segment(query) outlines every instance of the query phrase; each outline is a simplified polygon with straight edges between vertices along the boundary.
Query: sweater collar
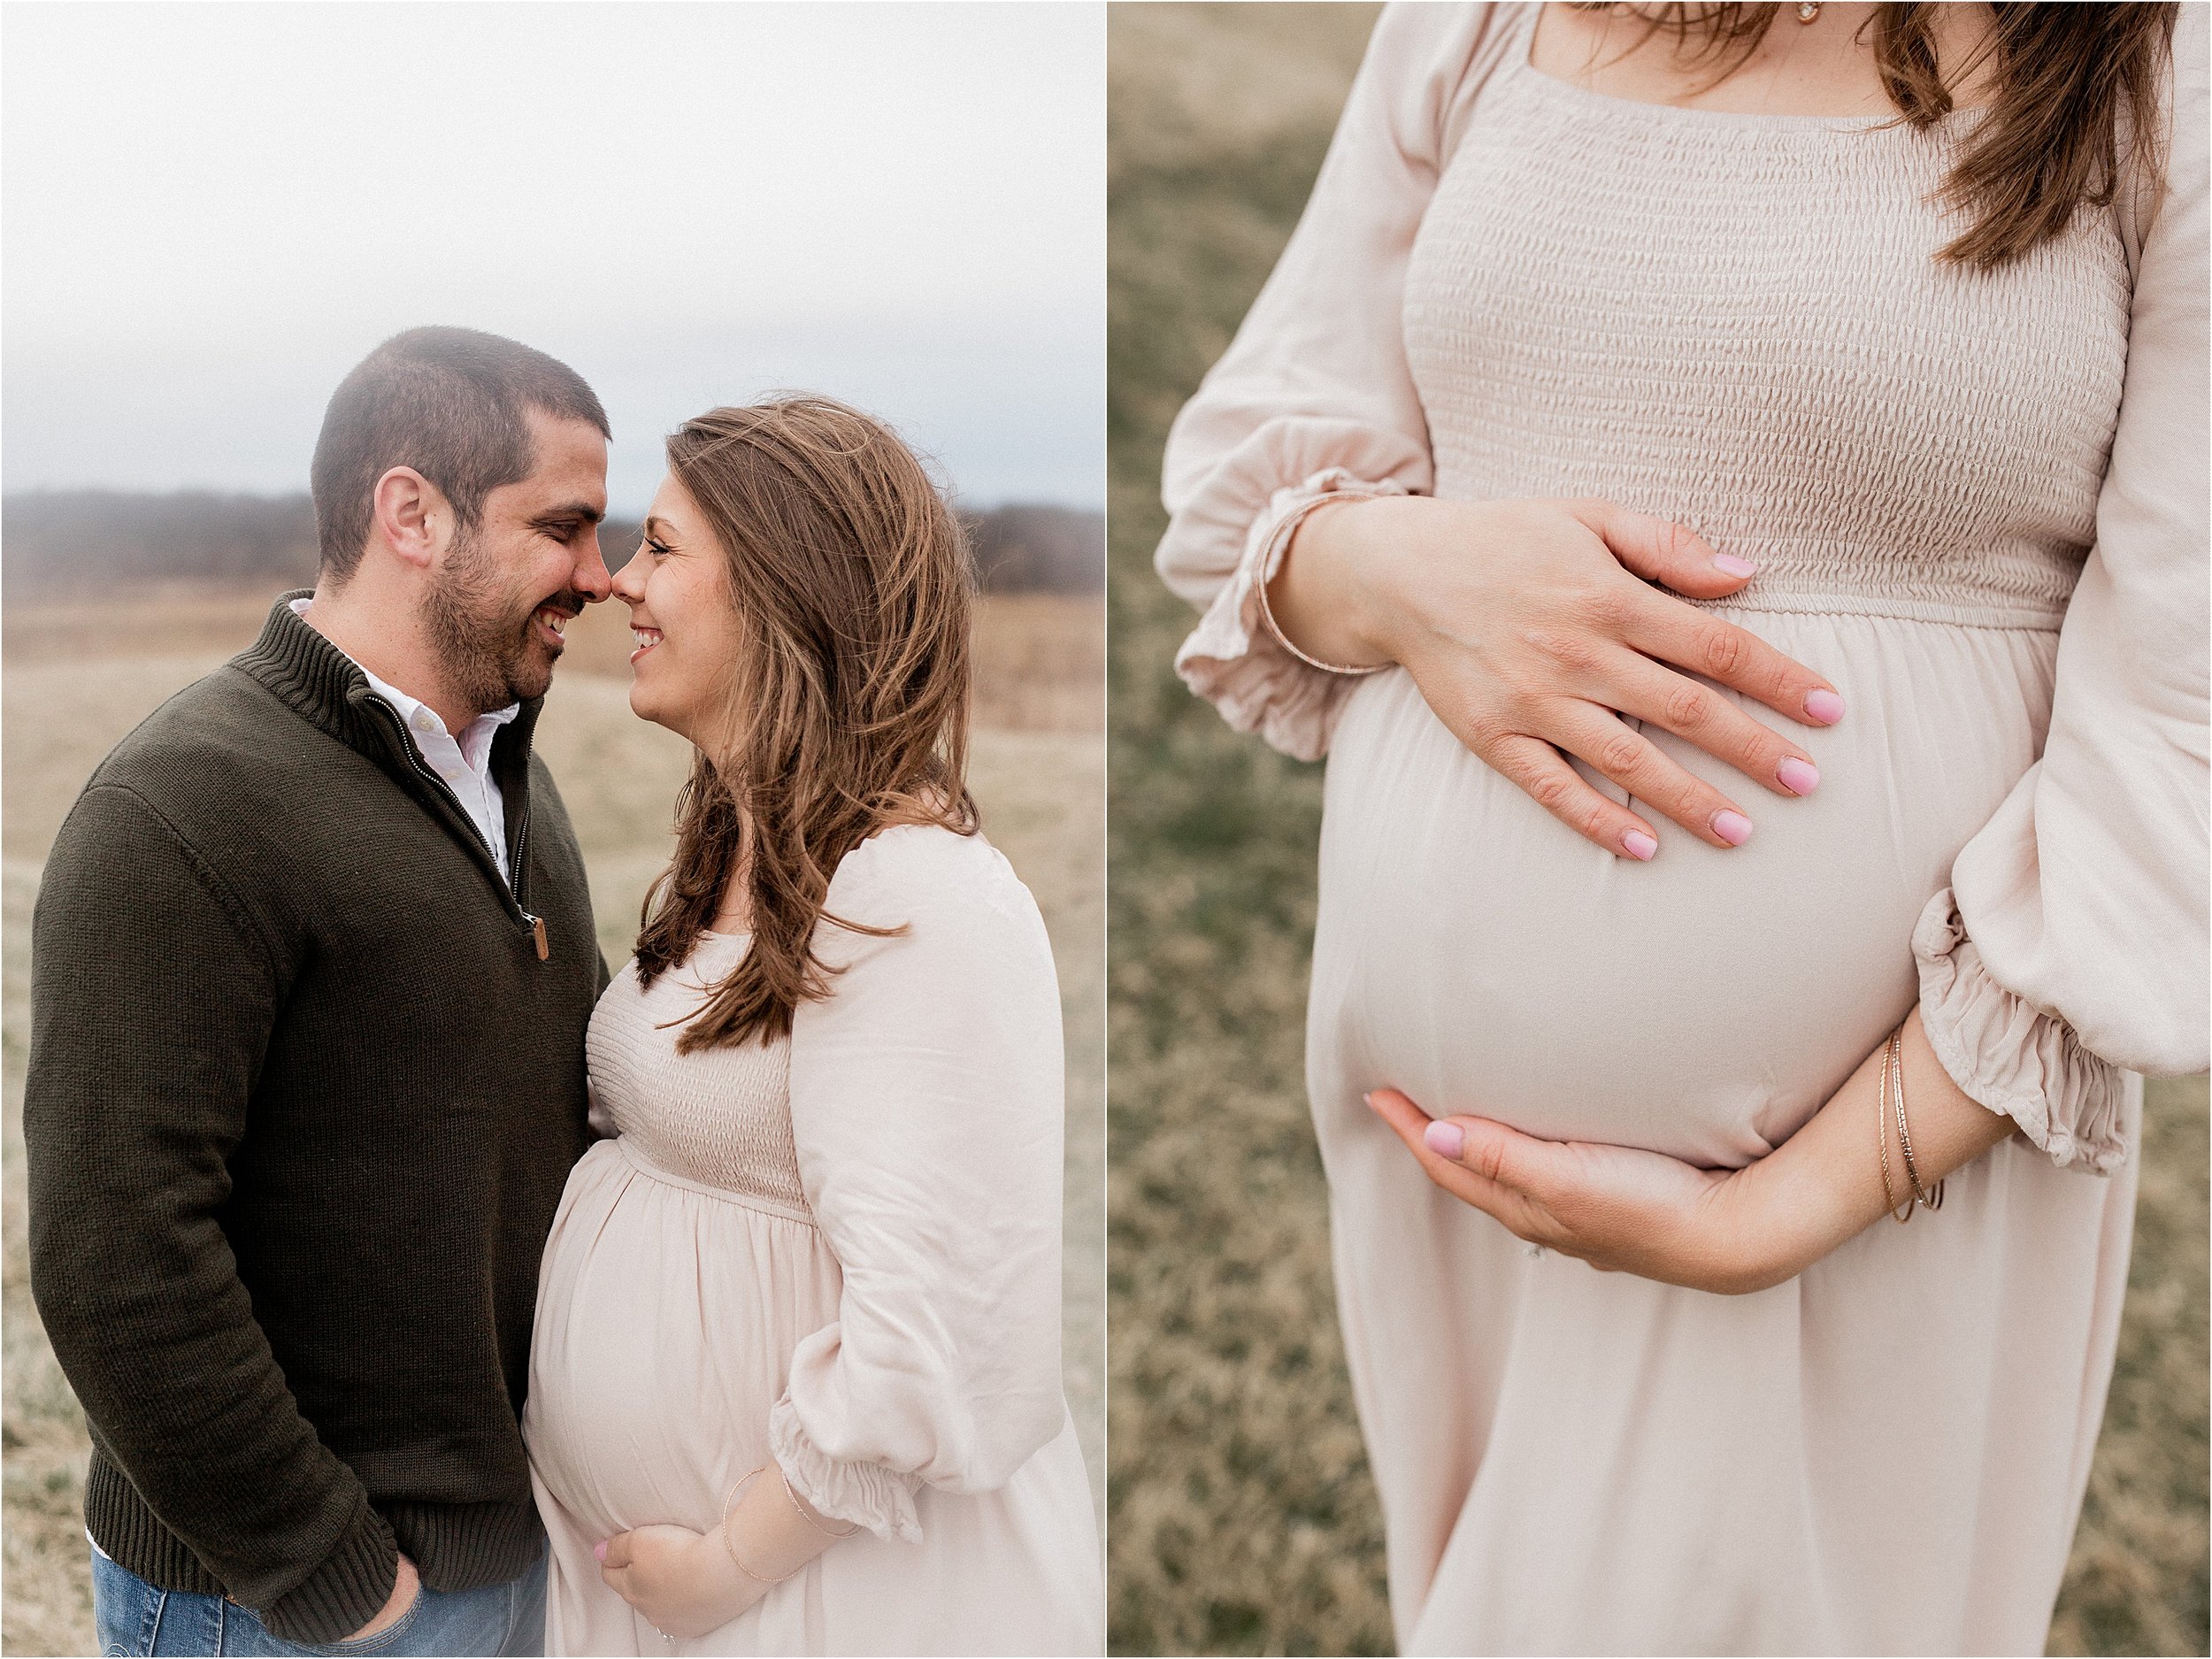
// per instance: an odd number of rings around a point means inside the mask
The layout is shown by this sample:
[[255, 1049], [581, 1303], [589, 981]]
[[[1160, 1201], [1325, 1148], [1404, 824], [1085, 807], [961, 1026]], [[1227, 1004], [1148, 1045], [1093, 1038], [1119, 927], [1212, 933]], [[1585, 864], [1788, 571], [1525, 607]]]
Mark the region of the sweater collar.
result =
[[[403, 745], [391, 722], [375, 711], [381, 699], [361, 667], [294, 611], [294, 601], [311, 597], [311, 588], [287, 592], [275, 601], [256, 643], [233, 660], [232, 665], [260, 683], [303, 718], [349, 747], [384, 760], [409, 764]], [[495, 769], [501, 775], [503, 790], [522, 772], [543, 699], [539, 698], [523, 702], [495, 741]]]

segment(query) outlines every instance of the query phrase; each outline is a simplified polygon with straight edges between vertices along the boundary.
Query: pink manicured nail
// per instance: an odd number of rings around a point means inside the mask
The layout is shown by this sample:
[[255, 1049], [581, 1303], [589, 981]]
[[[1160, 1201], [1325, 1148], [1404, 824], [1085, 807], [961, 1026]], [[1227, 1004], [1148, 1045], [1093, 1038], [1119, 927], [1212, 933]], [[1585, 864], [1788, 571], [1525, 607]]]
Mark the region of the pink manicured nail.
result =
[[1454, 1161], [1458, 1160], [1463, 1148], [1464, 1133], [1458, 1125], [1441, 1120], [1435, 1120], [1429, 1124], [1424, 1133], [1425, 1144], [1433, 1152]]
[[1621, 837], [1624, 849], [1631, 856], [1640, 861], [1649, 861], [1655, 854], [1658, 844], [1654, 837], [1641, 830], [1631, 829], [1624, 832]]
[[1742, 814], [1732, 810], [1722, 810], [1711, 820], [1713, 832], [1732, 847], [1740, 846], [1750, 838], [1753, 828], [1751, 821]]
[[1840, 719], [1844, 711], [1842, 701], [1836, 693], [1824, 688], [1817, 688], [1807, 694], [1804, 702], [1805, 713], [1813, 720], [1823, 725], [1832, 725]]
[[602, 1540], [595, 1546], [594, 1553], [596, 1559], [603, 1563], [607, 1552], [608, 1545], [606, 1540]]
[[1755, 564], [1734, 556], [1724, 554], [1716, 554], [1711, 561], [1714, 567], [1730, 577], [1738, 578], [1748, 577], [1755, 573], [1757, 567]]
[[1777, 767], [1778, 780], [1793, 794], [1800, 796], [1809, 795], [1819, 784], [1818, 770], [1809, 762], [1794, 757], [1786, 757]]

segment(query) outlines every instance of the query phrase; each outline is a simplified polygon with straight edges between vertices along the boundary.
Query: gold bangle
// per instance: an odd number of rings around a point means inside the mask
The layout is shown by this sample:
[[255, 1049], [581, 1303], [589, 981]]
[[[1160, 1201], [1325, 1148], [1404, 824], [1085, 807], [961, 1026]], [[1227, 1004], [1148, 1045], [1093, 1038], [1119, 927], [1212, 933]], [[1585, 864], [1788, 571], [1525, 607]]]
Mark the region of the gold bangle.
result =
[[726, 1499], [721, 1524], [718, 1530], [733, 1564], [745, 1577], [765, 1585], [780, 1584], [795, 1576], [809, 1563], [803, 1563], [780, 1578], [768, 1578], [753, 1571], [740, 1558], [729, 1528], [731, 1513], [739, 1493], [746, 1484], [765, 1470], [764, 1464], [750, 1471], [733, 1484]]
[[1913, 1205], [1909, 1198], [1902, 1215], [1898, 1215], [1888, 1158], [1887, 1103], [1890, 1086], [1891, 1050], [1886, 1041], [1881, 1050], [1882, 1058], [1878, 1081], [1878, 1149], [1881, 1176], [1885, 1194], [1885, 1212], [1901, 1225], [1912, 1219]]
[[1932, 1210], [1939, 1209], [1944, 1196], [1944, 1181], [1939, 1179], [1932, 1194], [1921, 1186], [1910, 1142], [1906, 1114], [1901, 1027], [1891, 1037], [1891, 1052], [1894, 1056], [1897, 1082], [1896, 1107], [1900, 1142], [1906, 1171], [1915, 1198], [1921, 1206]]
[[[1267, 559], [1263, 557], [1256, 575], [1256, 600], [1258, 613], [1268, 635], [1299, 661], [1313, 668], [1340, 677], [1362, 677], [1379, 672], [1392, 664], [1347, 665], [1326, 663], [1310, 655], [1290, 641], [1273, 616], [1268, 596]], [[1288, 540], [1317, 508], [1347, 500], [1376, 499], [1360, 492], [1329, 492], [1302, 503], [1277, 527], [1271, 540], [1283, 542], [1283, 557], [1288, 557]]]
[[861, 1529], [859, 1524], [854, 1522], [841, 1531], [831, 1528], [817, 1518], [806, 1503], [802, 1501], [792, 1486], [787, 1473], [778, 1464], [778, 1471], [787, 1497], [802, 1519], [813, 1529], [833, 1539], [847, 1538]]

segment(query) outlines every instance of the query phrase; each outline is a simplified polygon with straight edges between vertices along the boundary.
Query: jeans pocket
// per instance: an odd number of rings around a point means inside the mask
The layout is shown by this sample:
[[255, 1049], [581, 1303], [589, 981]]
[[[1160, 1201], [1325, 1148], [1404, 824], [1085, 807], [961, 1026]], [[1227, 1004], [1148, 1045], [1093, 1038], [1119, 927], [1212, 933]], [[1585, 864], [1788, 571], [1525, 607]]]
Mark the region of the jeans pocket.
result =
[[166, 1594], [120, 1566], [93, 1544], [90, 1562], [96, 1638], [105, 1659], [124, 1659], [152, 1654]]
[[433, 1592], [419, 1583], [409, 1607], [391, 1626], [371, 1636], [329, 1645], [305, 1648], [301, 1651], [319, 1655], [372, 1655], [398, 1651], [421, 1617]]

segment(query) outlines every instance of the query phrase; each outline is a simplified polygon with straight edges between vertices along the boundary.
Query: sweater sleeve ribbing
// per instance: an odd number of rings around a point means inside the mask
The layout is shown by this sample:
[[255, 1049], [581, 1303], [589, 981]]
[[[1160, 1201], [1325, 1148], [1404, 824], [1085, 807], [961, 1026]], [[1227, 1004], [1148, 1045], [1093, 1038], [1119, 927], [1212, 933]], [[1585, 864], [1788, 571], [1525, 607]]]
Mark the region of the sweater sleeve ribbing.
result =
[[254, 1313], [219, 1217], [249, 1103], [282, 995], [281, 977], [244, 906], [138, 794], [96, 780], [74, 806], [46, 862], [34, 921], [32, 1040], [24, 1107], [33, 1293], [55, 1353], [104, 1448], [151, 1509], [227, 1589], [283, 1639], [311, 1644], [340, 1640], [376, 1615], [396, 1581], [396, 1543], [353, 1471], [325, 1446], [302, 1415]]

